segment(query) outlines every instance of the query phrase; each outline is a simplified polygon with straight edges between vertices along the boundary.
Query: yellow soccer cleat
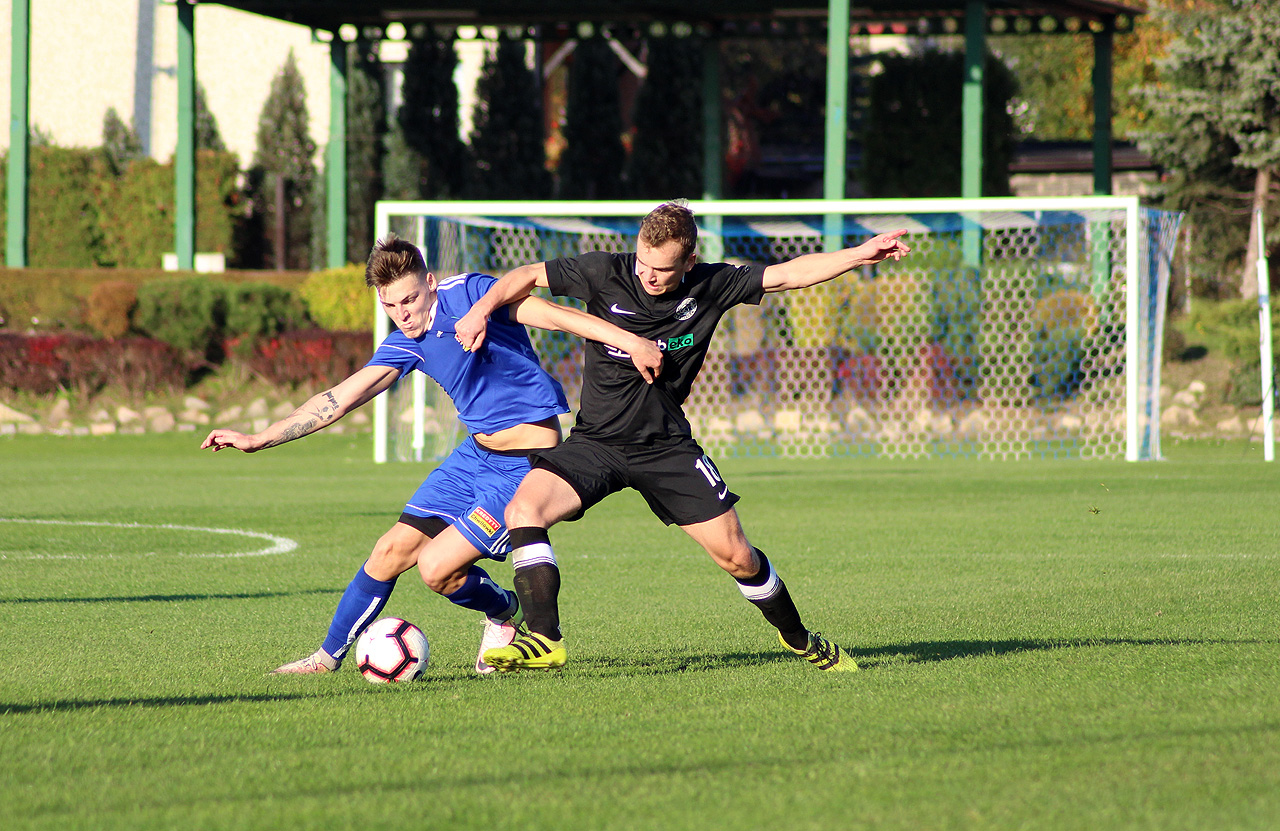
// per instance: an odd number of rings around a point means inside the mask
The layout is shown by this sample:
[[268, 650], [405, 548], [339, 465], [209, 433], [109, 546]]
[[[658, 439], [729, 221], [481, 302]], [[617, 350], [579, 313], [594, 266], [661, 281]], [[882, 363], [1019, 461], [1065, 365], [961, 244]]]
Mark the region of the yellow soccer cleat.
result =
[[803, 650], [793, 648], [779, 635], [780, 642], [792, 652], [810, 662], [821, 670], [841, 672], [854, 672], [858, 670], [856, 662], [841, 650], [837, 644], [828, 640], [816, 632], [808, 632], [808, 647]]
[[567, 653], [563, 640], [553, 640], [537, 633], [530, 632], [516, 639], [507, 646], [487, 650], [482, 654], [483, 662], [501, 672], [507, 672], [522, 669], [557, 669], [564, 666], [567, 660]]

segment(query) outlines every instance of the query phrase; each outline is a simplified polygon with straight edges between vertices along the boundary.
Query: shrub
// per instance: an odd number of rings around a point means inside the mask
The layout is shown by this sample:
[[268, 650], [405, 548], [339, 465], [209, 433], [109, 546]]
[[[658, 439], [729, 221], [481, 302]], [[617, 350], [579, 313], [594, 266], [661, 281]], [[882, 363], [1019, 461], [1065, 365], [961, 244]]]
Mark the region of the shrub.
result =
[[122, 338], [115, 340], [102, 340], [75, 334], [22, 335], [0, 334], [0, 388], [43, 395], [66, 390], [86, 398], [108, 386], [117, 386], [132, 395], [177, 389], [184, 383], [186, 375], [181, 355], [169, 345], [145, 338]]
[[204, 277], [193, 277], [145, 284], [139, 287], [137, 304], [132, 320], [134, 329], [190, 355], [214, 359], [221, 342], [227, 315], [226, 288]]
[[226, 293], [225, 304], [225, 337], [252, 341], [262, 337], [272, 337], [282, 333], [307, 328], [310, 321], [304, 303], [288, 290], [271, 284], [258, 282], [222, 287]]
[[298, 291], [307, 308], [311, 318], [318, 326], [331, 331], [369, 332], [372, 328], [374, 303], [371, 289], [364, 284], [364, 265], [351, 264], [346, 266], [313, 273], [301, 286]]
[[320, 330], [285, 333], [259, 342], [250, 360], [252, 370], [271, 383], [295, 388], [302, 385], [315, 384], [331, 385], [348, 376], [367, 363], [373, 346], [369, 334], [349, 332], [328, 332]]
[[1029, 381], [1041, 396], [1068, 397], [1075, 394], [1084, 380], [1084, 371], [1086, 344], [1097, 330], [1097, 305], [1091, 296], [1075, 290], [1061, 290], [1037, 299], [1032, 310], [1033, 335], [1031, 358], [1032, 373]]
[[128, 333], [132, 313], [137, 304], [137, 286], [127, 281], [113, 280], [97, 284], [90, 292], [86, 306], [85, 320], [89, 327], [104, 338], [118, 338]]

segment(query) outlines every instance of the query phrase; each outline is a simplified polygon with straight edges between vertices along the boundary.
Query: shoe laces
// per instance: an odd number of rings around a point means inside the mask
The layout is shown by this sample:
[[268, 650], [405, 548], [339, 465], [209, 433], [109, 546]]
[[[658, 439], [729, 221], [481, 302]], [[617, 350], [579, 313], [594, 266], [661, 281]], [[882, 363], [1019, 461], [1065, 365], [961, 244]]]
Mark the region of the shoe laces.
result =
[[811, 642], [808, 654], [827, 660], [837, 657], [839, 653], [838, 648], [834, 643], [825, 638], [818, 631], [812, 631], [810, 635]]

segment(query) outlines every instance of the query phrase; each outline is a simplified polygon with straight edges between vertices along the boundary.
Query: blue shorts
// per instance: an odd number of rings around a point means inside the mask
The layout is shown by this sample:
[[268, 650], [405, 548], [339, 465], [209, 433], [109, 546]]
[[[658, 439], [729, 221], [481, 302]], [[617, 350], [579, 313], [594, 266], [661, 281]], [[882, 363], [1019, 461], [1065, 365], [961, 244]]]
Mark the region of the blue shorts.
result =
[[530, 467], [527, 455], [506, 455], [491, 452], [479, 446], [472, 437], [468, 437], [431, 473], [406, 504], [405, 513], [422, 517], [438, 517], [457, 529], [486, 557], [504, 562], [510, 550], [503, 512]]

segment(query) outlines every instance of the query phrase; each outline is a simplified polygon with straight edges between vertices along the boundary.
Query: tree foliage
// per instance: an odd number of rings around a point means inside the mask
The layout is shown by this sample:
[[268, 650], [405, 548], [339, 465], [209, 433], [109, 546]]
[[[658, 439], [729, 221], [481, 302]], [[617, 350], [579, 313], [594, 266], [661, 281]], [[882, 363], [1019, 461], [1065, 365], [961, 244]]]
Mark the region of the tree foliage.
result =
[[670, 199], [678, 197], [697, 198], [703, 194], [703, 147], [701, 76], [701, 43], [689, 38], [654, 38], [648, 41], [647, 75], [637, 95], [634, 119], [635, 134], [627, 170], [627, 188], [632, 198]]
[[[961, 52], [928, 51], [914, 56], [882, 56], [883, 71], [871, 79], [863, 139], [862, 184], [868, 195], [875, 197], [948, 197], [960, 195], [962, 174], [962, 88], [965, 58]], [[1013, 152], [1013, 123], [1007, 104], [1017, 90], [1013, 76], [1000, 60], [989, 54], [986, 59], [984, 80], [982, 196], [1001, 196], [1010, 194], [1008, 168]]]
[[572, 56], [568, 77], [568, 96], [566, 104], [564, 134], [566, 145], [560, 160], [559, 175], [559, 196], [568, 199], [614, 199], [623, 196], [622, 176], [626, 160], [626, 153], [622, 140], [623, 126], [618, 81], [621, 64], [603, 37], [596, 36], [579, 41]]
[[[404, 145], [416, 154], [401, 162], [402, 172], [413, 175], [417, 193], [413, 198], [432, 199], [459, 198], [463, 193], [467, 168], [467, 148], [459, 137], [458, 94], [453, 77], [458, 61], [452, 42], [429, 29], [425, 36], [413, 39], [404, 67], [403, 98], [397, 117]], [[397, 183], [397, 188], [408, 189], [410, 182]]]
[[375, 42], [358, 41], [348, 46], [347, 57], [348, 70], [346, 163], [347, 177], [347, 205], [346, 262], [364, 262], [372, 246], [375, 205], [382, 195], [383, 138], [387, 128], [382, 83], [382, 67]]
[[[1206, 206], [1206, 200], [1226, 209], [1238, 230], [1229, 237], [1230, 262], [1244, 261], [1237, 285], [1242, 296], [1254, 296], [1258, 293], [1254, 265], [1257, 249], [1255, 212], [1264, 211], [1280, 169], [1280, 11], [1280, 6], [1269, 0], [1234, 0], [1229, 7], [1167, 8], [1158, 13], [1162, 21], [1174, 35], [1162, 64], [1160, 82], [1143, 88], [1144, 95], [1167, 128], [1146, 133], [1142, 143], [1158, 162], [1170, 170], [1169, 200], [1195, 208]], [[1247, 173], [1253, 194], [1230, 206], [1231, 193], [1243, 183], [1233, 168]], [[1221, 237], [1213, 245], [1224, 248]], [[1247, 202], [1249, 210], [1239, 210]]]
[[502, 38], [487, 59], [478, 83], [474, 131], [470, 140], [474, 166], [469, 187], [470, 197], [480, 199], [545, 199], [551, 196], [551, 177], [546, 168], [542, 100], [536, 75], [525, 63], [526, 42]]
[[271, 89], [260, 116], [253, 167], [258, 175], [252, 177], [254, 214], [261, 219], [260, 232], [269, 240], [274, 238], [277, 221], [277, 183], [283, 183], [285, 234], [284, 263], [271, 259], [277, 268], [307, 268], [311, 261], [312, 193], [316, 179], [315, 156], [316, 144], [309, 134], [309, 120], [304, 83], [292, 49], [283, 66], [272, 82]]
[[123, 175], [133, 161], [144, 157], [142, 143], [136, 131], [122, 120], [114, 107], [108, 107], [104, 117], [101, 151], [108, 170], [116, 176]]
[[195, 86], [194, 103], [194, 119], [195, 145], [198, 150], [207, 150], [223, 154], [227, 149], [219, 131], [216, 118], [208, 107], [206, 94], [202, 84], [197, 81]]

